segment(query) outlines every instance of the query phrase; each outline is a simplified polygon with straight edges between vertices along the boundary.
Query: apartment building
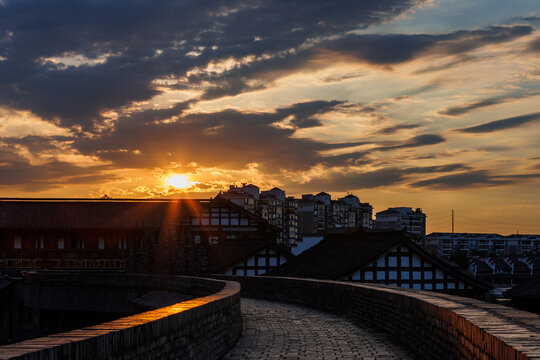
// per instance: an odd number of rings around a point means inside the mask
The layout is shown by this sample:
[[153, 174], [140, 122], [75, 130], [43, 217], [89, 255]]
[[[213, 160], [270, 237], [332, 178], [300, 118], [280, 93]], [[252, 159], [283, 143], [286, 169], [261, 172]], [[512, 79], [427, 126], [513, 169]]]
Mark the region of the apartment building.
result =
[[373, 228], [379, 230], [404, 230], [408, 233], [415, 235], [424, 245], [424, 240], [426, 236], [426, 216], [419, 207], [414, 210], [409, 207], [393, 207], [383, 211], [376, 213], [376, 220], [374, 221]]
[[469, 256], [475, 253], [481, 253], [492, 256], [518, 256], [534, 254], [540, 252], [540, 235], [522, 234], [515, 234], [507, 236], [491, 233], [447, 233], [438, 232], [427, 235], [427, 244], [436, 251], [437, 255], [448, 257], [456, 251], [460, 251], [464, 252]]

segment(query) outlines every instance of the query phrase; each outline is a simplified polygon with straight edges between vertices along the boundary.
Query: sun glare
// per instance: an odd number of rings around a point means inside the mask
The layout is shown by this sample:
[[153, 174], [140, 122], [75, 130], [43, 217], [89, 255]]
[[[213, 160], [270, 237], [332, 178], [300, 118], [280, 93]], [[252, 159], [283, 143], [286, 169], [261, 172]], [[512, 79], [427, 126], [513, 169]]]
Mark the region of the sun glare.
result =
[[179, 189], [183, 189], [187, 188], [194, 183], [192, 182], [191, 182], [187, 176], [178, 174], [176, 174], [171, 176], [166, 180], [165, 185], [173, 187]]

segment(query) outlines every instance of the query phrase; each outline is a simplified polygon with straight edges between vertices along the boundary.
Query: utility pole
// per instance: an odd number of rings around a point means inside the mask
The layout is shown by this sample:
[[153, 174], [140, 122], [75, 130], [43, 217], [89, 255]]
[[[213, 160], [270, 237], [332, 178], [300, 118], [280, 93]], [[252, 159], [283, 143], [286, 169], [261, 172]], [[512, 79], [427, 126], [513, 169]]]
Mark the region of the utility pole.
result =
[[452, 208], [451, 212], [452, 216], [452, 233], [454, 233], [454, 211]]

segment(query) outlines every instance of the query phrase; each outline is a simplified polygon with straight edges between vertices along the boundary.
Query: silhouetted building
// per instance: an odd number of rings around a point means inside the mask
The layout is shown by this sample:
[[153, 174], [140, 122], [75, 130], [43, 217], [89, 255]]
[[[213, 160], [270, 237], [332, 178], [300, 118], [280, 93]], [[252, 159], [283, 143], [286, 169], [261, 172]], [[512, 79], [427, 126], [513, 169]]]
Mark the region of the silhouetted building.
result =
[[241, 188], [231, 184], [228, 191], [221, 193], [220, 196], [227, 199], [251, 212], [260, 216], [271, 224], [280, 228], [280, 230], [277, 241], [282, 244], [290, 247], [295, 245], [297, 240], [298, 226], [295, 200], [287, 198], [284, 191], [276, 187], [270, 190], [260, 192], [258, 186], [242, 184]]
[[[242, 248], [254, 249], [255, 244], [258, 251], [287, 252], [278, 246], [276, 239], [280, 230], [264, 219], [221, 197], [210, 200], [0, 200], [0, 269], [101, 269], [137, 272], [154, 272], [184, 274], [199, 274], [228, 270], [218, 266], [218, 254], [222, 253], [228, 259], [219, 259], [219, 264], [243, 262], [246, 255]], [[259, 267], [267, 269], [274, 263], [273, 256], [257, 258]]]
[[382, 284], [407, 288], [475, 295], [483, 293], [490, 287], [477, 281], [469, 274], [441, 260], [427, 252], [413, 241], [414, 237], [403, 231], [379, 231], [340, 229], [328, 231], [321, 242], [302, 253], [279, 268], [273, 274], [283, 276], [338, 280], [346, 280]]
[[500, 285], [512, 285], [524, 283], [539, 275], [535, 275], [540, 272], [540, 261], [534, 257], [481, 257], [475, 256], [469, 259], [469, 271], [477, 280]]
[[329, 229], [340, 228], [371, 228], [372, 224], [372, 206], [368, 203], [361, 203], [357, 197], [351, 194], [337, 200], [332, 200], [330, 195], [322, 191], [316, 195], [308, 194], [304, 194], [298, 202], [299, 232], [303, 236], [307, 236], [319, 234]]
[[376, 219], [373, 226], [374, 229], [383, 230], [403, 230], [418, 237], [422, 244], [425, 239], [426, 233], [426, 216], [419, 207], [413, 211], [412, 208], [406, 207], [393, 207], [383, 211], [376, 213]]

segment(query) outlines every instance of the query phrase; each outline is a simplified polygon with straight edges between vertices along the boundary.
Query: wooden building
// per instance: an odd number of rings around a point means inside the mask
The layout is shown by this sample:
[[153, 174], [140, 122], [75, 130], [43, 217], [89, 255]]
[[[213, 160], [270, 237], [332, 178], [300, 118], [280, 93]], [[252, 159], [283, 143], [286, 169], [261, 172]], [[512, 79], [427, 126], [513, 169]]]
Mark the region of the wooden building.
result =
[[273, 274], [281, 276], [285, 276], [354, 281], [381, 284], [406, 288], [464, 294], [482, 294], [490, 287], [479, 282], [466, 272], [455, 267], [430, 254], [413, 242], [412, 236], [403, 231], [377, 231], [340, 229], [332, 232], [327, 232], [324, 239], [316, 245], [302, 253], [276, 270]]
[[[199, 274], [224, 270], [212, 263], [219, 248], [228, 246], [237, 249], [252, 248], [254, 244], [270, 247], [275, 246], [277, 235], [281, 229], [271, 225], [267, 221], [221, 197], [210, 200], [100, 200], [78, 199], [65, 200], [45, 199], [0, 199], [0, 269], [88, 269], [187, 274]], [[226, 255], [237, 263], [244, 260], [240, 256], [253, 255], [240, 251], [233, 253], [229, 251]], [[219, 264], [224, 264], [223, 259], [219, 259]], [[267, 262], [273, 262], [271, 255]]]

